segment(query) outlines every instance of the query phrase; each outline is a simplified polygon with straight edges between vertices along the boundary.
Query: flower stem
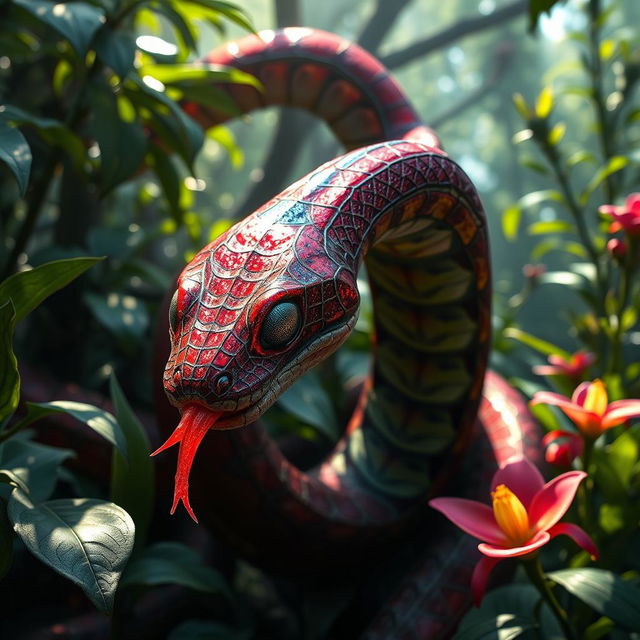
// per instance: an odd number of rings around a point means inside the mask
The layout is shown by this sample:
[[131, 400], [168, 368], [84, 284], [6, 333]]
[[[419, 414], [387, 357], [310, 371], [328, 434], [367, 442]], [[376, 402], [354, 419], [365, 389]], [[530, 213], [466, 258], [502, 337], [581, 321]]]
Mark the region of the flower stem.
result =
[[558, 601], [553, 592], [539, 562], [539, 558], [537, 556], [523, 561], [524, 567], [531, 582], [537, 589], [544, 600], [548, 605], [557, 619], [565, 635], [568, 640], [576, 640], [576, 636], [569, 623], [567, 614]]

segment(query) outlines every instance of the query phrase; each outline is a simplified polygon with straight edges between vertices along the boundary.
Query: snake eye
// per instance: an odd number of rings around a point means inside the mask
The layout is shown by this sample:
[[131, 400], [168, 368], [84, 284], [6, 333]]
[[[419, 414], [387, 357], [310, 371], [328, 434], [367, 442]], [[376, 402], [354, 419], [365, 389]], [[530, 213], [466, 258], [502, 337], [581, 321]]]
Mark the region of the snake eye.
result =
[[298, 305], [288, 301], [275, 304], [266, 315], [262, 323], [260, 334], [260, 344], [265, 349], [276, 349], [284, 347], [292, 342], [295, 337], [297, 336], [301, 326], [301, 313]]
[[169, 308], [169, 323], [172, 331], [175, 332], [177, 327], [178, 318], [177, 317], [177, 312], [178, 290], [176, 290], [171, 300]]

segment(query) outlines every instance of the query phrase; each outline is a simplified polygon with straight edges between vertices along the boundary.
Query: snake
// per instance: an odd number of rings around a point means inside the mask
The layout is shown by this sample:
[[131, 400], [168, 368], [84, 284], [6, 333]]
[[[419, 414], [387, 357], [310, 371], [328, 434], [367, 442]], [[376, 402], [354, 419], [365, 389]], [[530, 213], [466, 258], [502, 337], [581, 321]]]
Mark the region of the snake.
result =
[[[444, 150], [435, 132], [423, 123], [397, 82], [374, 56], [339, 36], [309, 28], [299, 27], [256, 33], [212, 51], [197, 65], [232, 67], [254, 76], [261, 86], [230, 82], [215, 87], [234, 103], [235, 112], [185, 100], [183, 110], [204, 129], [273, 104], [306, 110], [326, 123], [347, 152], [313, 170], [207, 244], [181, 271], [168, 309], [168, 356], [162, 379], [166, 399], [178, 412], [162, 422], [168, 439], [153, 455], [179, 444], [171, 514], [179, 505], [244, 556], [271, 570], [288, 575], [362, 577], [360, 608], [350, 624], [364, 638], [448, 638], [470, 603], [469, 577], [478, 553], [474, 543], [427, 507], [427, 498], [447, 491], [488, 500], [491, 474], [506, 461], [522, 455], [537, 460], [537, 426], [516, 391], [488, 366], [491, 338], [491, 279], [487, 221], [477, 190], [460, 166]], [[316, 465], [304, 470], [288, 459], [258, 419], [308, 370], [330, 356], [345, 342], [357, 323], [361, 295], [357, 283], [366, 277], [373, 307], [372, 361], [354, 410], [337, 444]], [[374, 559], [375, 569], [362, 569]]]

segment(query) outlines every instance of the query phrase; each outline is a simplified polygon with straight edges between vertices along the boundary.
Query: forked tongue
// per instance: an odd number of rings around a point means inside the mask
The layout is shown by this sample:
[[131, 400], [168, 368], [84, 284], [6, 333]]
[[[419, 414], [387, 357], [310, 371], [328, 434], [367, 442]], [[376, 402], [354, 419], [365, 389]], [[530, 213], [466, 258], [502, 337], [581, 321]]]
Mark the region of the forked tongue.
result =
[[223, 412], [214, 412], [195, 404], [190, 404], [183, 409], [179, 424], [171, 435], [163, 445], [151, 454], [152, 457], [179, 442], [180, 443], [178, 456], [177, 469], [175, 477], [174, 497], [171, 514], [175, 512], [178, 502], [181, 500], [192, 519], [197, 523], [198, 521], [190, 505], [188, 492], [189, 486], [189, 475], [196, 452], [205, 434], [215, 423]]

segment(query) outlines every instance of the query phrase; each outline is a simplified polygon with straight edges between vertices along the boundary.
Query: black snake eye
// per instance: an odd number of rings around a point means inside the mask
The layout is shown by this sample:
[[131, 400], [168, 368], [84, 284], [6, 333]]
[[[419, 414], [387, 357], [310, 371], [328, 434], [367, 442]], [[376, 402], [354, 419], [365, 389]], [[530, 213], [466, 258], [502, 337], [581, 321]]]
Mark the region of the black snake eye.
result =
[[178, 290], [176, 290], [172, 298], [170, 303], [168, 316], [169, 318], [169, 323], [172, 331], [175, 332], [177, 327], [178, 318], [177, 317], [177, 308], [178, 294]]
[[299, 332], [301, 325], [301, 313], [298, 305], [292, 302], [282, 302], [273, 306], [263, 320], [260, 332], [260, 340], [261, 346], [265, 349], [274, 349], [281, 348], [292, 342]]
[[225, 394], [227, 390], [231, 387], [232, 383], [232, 379], [230, 375], [226, 374], [219, 374], [214, 381], [214, 388], [217, 395], [221, 396]]

